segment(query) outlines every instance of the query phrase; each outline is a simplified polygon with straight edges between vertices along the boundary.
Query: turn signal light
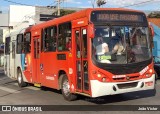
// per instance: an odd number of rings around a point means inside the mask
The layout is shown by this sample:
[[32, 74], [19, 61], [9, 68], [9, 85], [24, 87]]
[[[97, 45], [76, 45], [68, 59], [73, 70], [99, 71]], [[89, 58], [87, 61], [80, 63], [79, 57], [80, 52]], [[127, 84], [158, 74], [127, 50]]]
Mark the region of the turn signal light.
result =
[[151, 76], [150, 74], [146, 74], [146, 76], [147, 78]]
[[106, 78], [102, 78], [102, 82], [106, 82]]

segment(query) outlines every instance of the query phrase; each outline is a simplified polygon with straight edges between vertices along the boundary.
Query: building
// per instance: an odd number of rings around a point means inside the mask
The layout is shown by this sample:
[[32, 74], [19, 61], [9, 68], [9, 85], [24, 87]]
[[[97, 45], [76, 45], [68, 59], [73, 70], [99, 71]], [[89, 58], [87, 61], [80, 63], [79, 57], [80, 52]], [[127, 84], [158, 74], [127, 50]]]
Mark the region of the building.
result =
[[154, 29], [154, 34], [155, 34], [153, 39], [154, 43], [153, 54], [153, 56], [160, 57], [160, 28], [157, 26], [153, 24], [152, 25]]
[[160, 18], [148, 18], [149, 23], [150, 22], [154, 29], [154, 39], [153, 37], [154, 45], [153, 52], [153, 56], [158, 57], [160, 57]]
[[7, 14], [0, 13], [0, 20], [1, 18], [0, 25], [0, 43], [4, 42], [3, 37], [7, 30], [8, 32], [9, 28], [9, 15]]
[[152, 23], [160, 28], [160, 18], [148, 18], [148, 21]]
[[4, 47], [3, 45], [4, 39], [4, 34], [8, 33], [9, 29], [9, 22], [8, 18], [9, 20], [9, 15], [7, 14], [3, 14], [1, 11], [0, 16], [0, 20], [1, 18], [0, 25], [0, 66], [3, 66], [3, 59], [4, 55], [3, 57], [4, 53], [3, 55], [4, 51]]
[[[43, 6], [30, 6], [14, 5], [10, 5], [9, 12], [9, 26], [13, 27], [13, 29], [9, 31], [9, 32], [17, 30], [23, 29], [31, 25], [33, 25], [41, 23], [45, 21], [46, 21], [47, 18], [49, 19], [53, 19], [54, 18], [53, 14], [57, 12], [57, 8], [53, 7], [45, 6], [47, 7]], [[66, 8], [64, 9], [75, 10], [81, 10], [81, 8]], [[41, 19], [41, 16], [43, 16], [43, 20], [39, 20]], [[5, 36], [4, 34], [4, 36], [3, 39]], [[46, 19], [44, 19], [45, 17]]]
[[[0, 14], [0, 20], [1, 18], [0, 25], [0, 40], [1, 42], [5, 42], [5, 37], [12, 32], [19, 30], [22, 30], [28, 27], [28, 26], [38, 24], [43, 22], [47, 20], [47, 19], [51, 19], [54, 18], [53, 14], [57, 13], [57, 8], [49, 6], [30, 6], [14, 5], [10, 5], [9, 9], [9, 13], [7, 14]], [[81, 10], [81, 8], [66, 8], [64, 9], [73, 10]], [[3, 53], [2, 51], [1, 55]], [[2, 63], [1, 60], [0, 63]]]

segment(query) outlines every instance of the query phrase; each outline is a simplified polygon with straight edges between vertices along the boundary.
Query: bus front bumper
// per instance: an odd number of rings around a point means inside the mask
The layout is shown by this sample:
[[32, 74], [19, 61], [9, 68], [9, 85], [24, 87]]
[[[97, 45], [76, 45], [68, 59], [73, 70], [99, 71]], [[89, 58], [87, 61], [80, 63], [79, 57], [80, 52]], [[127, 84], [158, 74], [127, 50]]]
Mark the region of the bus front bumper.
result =
[[155, 88], [155, 74], [153, 74], [150, 78], [142, 79], [133, 81], [125, 82], [121, 82], [115, 83], [101, 82], [97, 80], [91, 80], [91, 85], [92, 97], [98, 97], [100, 96], [111, 95], [124, 93], [138, 91], [153, 89]]

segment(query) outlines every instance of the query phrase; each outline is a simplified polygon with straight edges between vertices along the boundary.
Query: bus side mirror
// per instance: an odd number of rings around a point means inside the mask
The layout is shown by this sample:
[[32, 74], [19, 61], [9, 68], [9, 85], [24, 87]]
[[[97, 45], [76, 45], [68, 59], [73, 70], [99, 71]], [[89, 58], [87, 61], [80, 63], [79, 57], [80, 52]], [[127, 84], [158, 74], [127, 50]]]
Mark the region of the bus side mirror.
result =
[[149, 30], [150, 34], [149, 32], [150, 35], [151, 47], [154, 48], [154, 44], [153, 40], [154, 34], [154, 29], [152, 25], [149, 25]]
[[152, 25], [150, 25], [149, 28], [150, 30], [150, 34], [153, 39], [154, 36], [154, 29]]
[[93, 24], [89, 24], [88, 27], [88, 34], [89, 38], [94, 38], [95, 34], [94, 35], [95, 31], [94, 26]]

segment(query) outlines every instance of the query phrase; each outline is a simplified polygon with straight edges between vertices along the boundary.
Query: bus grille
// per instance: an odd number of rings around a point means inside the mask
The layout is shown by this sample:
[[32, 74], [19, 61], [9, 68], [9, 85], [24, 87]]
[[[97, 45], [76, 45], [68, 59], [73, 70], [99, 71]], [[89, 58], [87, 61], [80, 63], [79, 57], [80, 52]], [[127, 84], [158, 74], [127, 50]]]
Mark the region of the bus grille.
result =
[[138, 82], [132, 82], [134, 83], [129, 83], [121, 84], [117, 84], [118, 88], [121, 89], [133, 88], [137, 86]]
[[[113, 78], [113, 80], [118, 81], [129, 81], [125, 79], [127, 78], [124, 77], [122, 78]], [[139, 76], [129, 76], [129, 79], [130, 81], [135, 80], [139, 78]]]

